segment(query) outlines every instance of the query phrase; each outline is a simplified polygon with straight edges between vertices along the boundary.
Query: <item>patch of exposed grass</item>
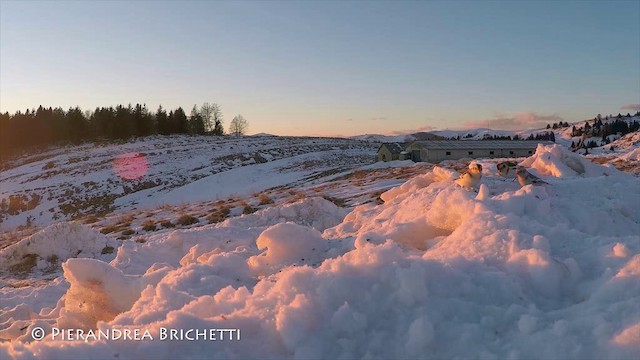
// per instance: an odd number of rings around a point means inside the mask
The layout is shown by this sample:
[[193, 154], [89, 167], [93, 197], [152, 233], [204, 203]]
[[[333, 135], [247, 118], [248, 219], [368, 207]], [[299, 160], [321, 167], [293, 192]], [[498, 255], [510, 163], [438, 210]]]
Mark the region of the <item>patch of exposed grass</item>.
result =
[[323, 198], [324, 198], [329, 201], [330, 201], [339, 207], [345, 207], [346, 202], [345, 199], [342, 199], [326, 195], [324, 195]]
[[116, 223], [121, 226], [130, 226], [131, 223], [134, 219], [135, 221], [135, 216], [131, 215], [121, 215], [123, 216], [119, 216], [116, 220]]
[[249, 204], [245, 202], [244, 202], [240, 204], [244, 207], [243, 208], [242, 214], [246, 215], [251, 214], [257, 211], [257, 209], [256, 209]]
[[109, 254], [113, 253], [114, 249], [114, 247], [110, 246], [106, 246], [102, 249], [101, 254]]
[[16, 264], [12, 265], [9, 269], [10, 272], [14, 274], [25, 274], [29, 272], [36, 266], [38, 258], [37, 254], [25, 254], [21, 260], [21, 261]]
[[224, 221], [228, 216], [230, 212], [230, 211], [229, 207], [225, 206], [215, 209], [212, 212], [206, 219], [210, 224], [217, 223]]
[[90, 197], [83, 198], [78, 194], [82, 193], [83, 189], [79, 187], [75, 187], [75, 192], [70, 190], [66, 191], [64, 196], [58, 199], [60, 212], [64, 215], [75, 219], [86, 214], [103, 215], [110, 213], [115, 209], [114, 202], [118, 195], [114, 194], [105, 193]]
[[85, 224], [92, 224], [101, 220], [99, 217], [95, 216], [91, 216], [87, 218], [84, 221]]
[[160, 225], [164, 228], [173, 228], [177, 225], [173, 224], [170, 220], [162, 220], [160, 223]]
[[259, 201], [259, 205], [265, 205], [272, 204], [274, 203], [273, 199], [266, 194], [264, 193], [263, 193], [259, 195], [258, 199]]
[[349, 176], [350, 178], [359, 180], [360, 179], [365, 179], [367, 176], [367, 172], [363, 170], [356, 170]]
[[157, 227], [156, 223], [152, 220], [146, 220], [146, 221], [142, 223], [142, 229], [145, 231], [154, 231], [158, 228]]
[[12, 215], [16, 215], [23, 212], [35, 209], [39, 204], [42, 197], [37, 194], [32, 194], [28, 195], [24, 194], [20, 194], [18, 195], [9, 195], [7, 199], [3, 199], [0, 202], [0, 217], [5, 214]]
[[121, 235], [128, 236], [135, 234], [135, 231], [129, 228], [130, 229], [126, 229], [121, 232]]
[[191, 215], [187, 214], [184, 214], [180, 216], [177, 221], [177, 224], [184, 226], [191, 225], [199, 222], [199, 220], [195, 217]]
[[119, 228], [118, 226], [110, 225], [112, 226], [106, 226], [104, 227], [99, 231], [103, 234], [108, 234], [118, 230]]

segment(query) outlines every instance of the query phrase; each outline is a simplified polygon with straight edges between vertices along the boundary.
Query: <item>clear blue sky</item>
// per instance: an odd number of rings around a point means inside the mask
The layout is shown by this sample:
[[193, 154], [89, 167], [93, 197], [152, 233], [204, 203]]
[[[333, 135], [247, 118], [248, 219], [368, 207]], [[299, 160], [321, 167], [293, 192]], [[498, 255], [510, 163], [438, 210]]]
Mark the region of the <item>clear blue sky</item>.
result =
[[561, 120], [576, 121], [602, 114], [635, 112], [640, 104], [640, 1], [430, 1], [416, 2], [258, 1], [226, 2], [192, 1], [73, 1], [0, 1], [0, 112], [11, 112], [42, 106], [79, 106], [85, 109], [127, 103], [145, 103], [154, 111], [160, 103], [169, 110], [182, 105], [188, 112], [195, 103], [216, 102], [222, 107], [226, 125], [239, 112], [249, 121], [250, 133], [264, 132], [285, 135], [347, 135], [483, 125], [508, 128]]

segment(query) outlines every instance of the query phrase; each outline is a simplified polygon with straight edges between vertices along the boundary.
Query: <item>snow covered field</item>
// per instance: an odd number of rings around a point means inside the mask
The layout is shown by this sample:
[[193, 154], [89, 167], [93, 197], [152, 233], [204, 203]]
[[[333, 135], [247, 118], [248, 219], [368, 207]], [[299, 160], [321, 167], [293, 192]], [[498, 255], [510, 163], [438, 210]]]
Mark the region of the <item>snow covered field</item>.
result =
[[[375, 158], [376, 144], [346, 139], [298, 137], [277, 137], [265, 136], [234, 138], [223, 138], [207, 136], [154, 136], [121, 144], [87, 145], [61, 148], [20, 158], [0, 171], [0, 231], [10, 231], [22, 226], [45, 226], [56, 221], [82, 218], [91, 215], [103, 216], [111, 213], [155, 207], [161, 205], [178, 205], [195, 201], [226, 199], [231, 196], [243, 196], [277, 186], [287, 185], [328, 172], [336, 173], [372, 163]], [[12, 211], [12, 206], [20, 211]]]
[[[465, 161], [436, 166], [398, 162], [360, 167], [325, 166], [323, 153], [333, 159], [338, 151], [367, 158], [372, 150], [358, 148], [340, 151], [328, 145], [318, 154], [302, 155], [288, 167], [270, 158], [257, 175], [236, 167], [239, 188], [270, 180], [268, 187], [293, 184], [269, 193], [275, 202], [241, 216], [235, 202], [225, 220], [178, 229], [139, 231], [140, 219], [128, 221], [137, 234], [122, 242], [97, 230], [110, 220], [87, 225], [80, 222], [58, 222], [0, 251], [0, 340], [0, 358], [85, 359], [265, 358], [388, 359], [412, 358], [553, 359], [638, 359], [640, 355], [640, 180], [635, 175], [619, 171], [608, 163], [638, 151], [636, 145], [620, 151], [602, 166], [558, 146], [539, 146], [535, 154], [519, 163], [550, 184], [541, 186], [524, 186], [496, 175], [496, 159], [478, 161], [483, 167], [482, 184], [477, 192], [462, 189], [453, 182]], [[193, 201], [190, 194], [231, 184], [213, 174], [190, 182], [188, 191], [161, 186], [153, 190], [167, 204]], [[293, 174], [283, 179], [271, 178], [287, 167]], [[3, 185], [26, 174], [2, 175]], [[230, 194], [213, 194], [209, 206], [218, 206], [215, 200]], [[150, 218], [159, 220], [165, 210], [149, 212]], [[345, 207], [337, 206], [333, 198], [348, 199]], [[162, 168], [149, 160], [150, 174]], [[148, 197], [140, 196], [134, 202], [143, 203]]]

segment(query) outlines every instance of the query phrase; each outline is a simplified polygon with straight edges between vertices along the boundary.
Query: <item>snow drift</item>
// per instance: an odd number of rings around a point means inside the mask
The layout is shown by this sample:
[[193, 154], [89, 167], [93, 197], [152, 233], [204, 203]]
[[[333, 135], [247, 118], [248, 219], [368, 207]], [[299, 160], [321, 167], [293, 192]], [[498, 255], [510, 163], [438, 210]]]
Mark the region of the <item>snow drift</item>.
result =
[[40, 231], [0, 251], [0, 269], [15, 272], [27, 273], [35, 270], [40, 272], [54, 269], [62, 262], [68, 259], [77, 257], [86, 258], [98, 258], [107, 259], [112, 258], [116, 241], [84, 225], [76, 223], [63, 222], [51, 225]]
[[[281, 216], [285, 208], [272, 209], [268, 222], [256, 214], [212, 226], [155, 235], [146, 244], [124, 243], [112, 263], [74, 258], [64, 263], [66, 281], [71, 284], [57, 310], [49, 317], [32, 313], [24, 331], [0, 332], [10, 342], [0, 343], [1, 358], [189, 358], [325, 358], [329, 359], [446, 358], [526, 359], [533, 358], [601, 359], [639, 358], [637, 337], [640, 321], [640, 189], [637, 178], [611, 168], [592, 164], [556, 146], [542, 146], [522, 164], [551, 184], [520, 187], [516, 182], [484, 173], [479, 195], [454, 185], [455, 172], [437, 168], [381, 195], [385, 204], [359, 206], [331, 228], [324, 227], [335, 220], [331, 211], [316, 211], [329, 205], [316, 201], [301, 202], [292, 216]], [[28, 342], [31, 329], [44, 323], [63, 327], [69, 317], [77, 327], [148, 329], [155, 340], [66, 342], [63, 347], [59, 341]], [[242, 331], [242, 341], [159, 341], [158, 336], [162, 327], [178, 329], [234, 328]], [[305, 212], [319, 218], [289, 221]], [[18, 313], [18, 307], [2, 309], [1, 314]], [[97, 296], [86, 293], [98, 286]], [[11, 328], [5, 320], [0, 328]]]

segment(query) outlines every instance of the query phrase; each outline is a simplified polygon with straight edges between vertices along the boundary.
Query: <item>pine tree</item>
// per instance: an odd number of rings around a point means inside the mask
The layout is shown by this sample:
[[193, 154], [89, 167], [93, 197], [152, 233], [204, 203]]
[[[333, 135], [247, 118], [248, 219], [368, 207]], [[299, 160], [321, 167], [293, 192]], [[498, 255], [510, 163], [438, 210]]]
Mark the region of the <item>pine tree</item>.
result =
[[130, 104], [127, 108], [122, 105], [118, 105], [115, 110], [115, 115], [113, 129], [113, 137], [116, 139], [120, 139], [124, 140], [129, 138], [135, 134], [134, 129], [132, 121], [132, 108]]
[[180, 106], [173, 114], [174, 116], [174, 122], [177, 127], [176, 129], [176, 133], [181, 134], [187, 134], [189, 131], [189, 125], [187, 117], [184, 111]]
[[205, 124], [203, 118], [198, 110], [197, 105], [194, 105], [189, 120], [189, 133], [195, 135], [203, 135], [205, 132]]
[[159, 134], [164, 135], [169, 135], [170, 133], [168, 118], [166, 111], [163, 108], [161, 104], [156, 112], [155, 117], [157, 126], [157, 130]]
[[88, 123], [82, 111], [78, 106], [74, 108], [70, 108], [66, 115], [66, 120], [69, 131], [69, 140], [74, 144], [80, 144], [83, 140], [87, 140], [86, 135], [88, 131]]
[[135, 136], [142, 137], [150, 135], [155, 132], [153, 121], [153, 119], [150, 115], [146, 106], [146, 104], [136, 104], [132, 114], [132, 119], [134, 127]]

